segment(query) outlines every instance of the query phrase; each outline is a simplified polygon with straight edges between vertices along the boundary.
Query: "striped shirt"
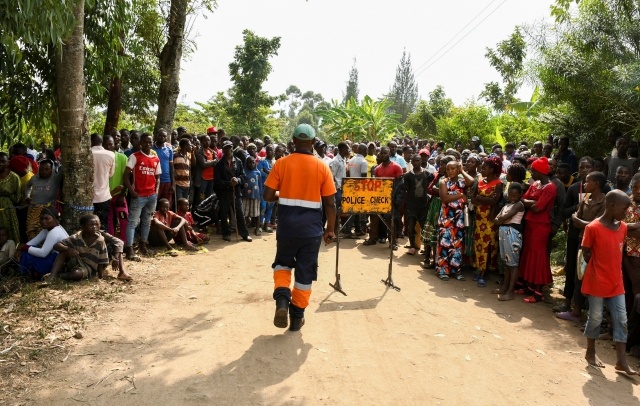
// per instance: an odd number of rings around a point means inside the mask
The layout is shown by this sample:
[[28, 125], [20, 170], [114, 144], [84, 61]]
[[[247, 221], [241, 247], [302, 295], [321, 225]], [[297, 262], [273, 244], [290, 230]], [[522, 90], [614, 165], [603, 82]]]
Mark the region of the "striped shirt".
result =
[[96, 273], [99, 265], [104, 264], [105, 265], [109, 263], [109, 259], [107, 249], [107, 245], [113, 244], [115, 253], [123, 252], [123, 242], [119, 239], [101, 230], [98, 237], [91, 246], [87, 246], [82, 237], [82, 231], [78, 231], [78, 232], [59, 242], [63, 245], [70, 248], [74, 248], [78, 252], [83, 263], [87, 265], [91, 270], [92, 274]]
[[185, 188], [190, 188], [190, 164], [191, 160], [189, 154], [183, 155], [182, 152], [176, 152], [174, 156], [173, 162], [175, 174], [175, 179], [176, 185]]

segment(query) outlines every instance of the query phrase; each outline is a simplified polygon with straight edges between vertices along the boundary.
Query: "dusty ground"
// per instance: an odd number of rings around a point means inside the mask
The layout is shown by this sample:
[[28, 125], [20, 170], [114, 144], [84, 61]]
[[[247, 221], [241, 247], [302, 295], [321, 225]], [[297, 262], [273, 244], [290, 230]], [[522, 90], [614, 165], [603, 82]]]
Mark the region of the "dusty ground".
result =
[[[224, 243], [217, 238], [208, 245], [209, 254], [147, 260], [132, 268], [137, 280], [120, 299], [102, 307], [99, 320], [85, 325], [82, 339], [69, 338], [62, 342], [65, 346], [20, 396], [5, 397], [0, 404], [55, 405], [169, 405], [192, 404], [215, 405], [326, 405], [446, 404], [639, 405], [639, 378], [631, 379], [613, 372], [614, 353], [610, 343], [598, 342], [598, 353], [608, 367], [600, 371], [587, 366], [583, 358], [584, 340], [577, 326], [554, 318], [548, 304], [525, 304], [520, 301], [498, 302], [489, 290], [476, 288], [475, 282], [441, 281], [418, 266], [418, 257], [403, 256], [403, 249], [395, 253], [395, 281], [401, 292], [388, 289], [379, 281], [387, 276], [388, 250], [381, 246], [363, 247], [360, 240], [343, 242], [340, 253], [343, 284], [348, 294], [345, 298], [327, 285], [334, 280], [335, 245], [321, 250], [319, 275], [307, 313], [307, 323], [300, 333], [291, 333], [272, 326], [273, 311], [271, 267], [275, 236], [266, 236], [249, 243]], [[23, 369], [35, 368], [34, 362], [26, 361]]]

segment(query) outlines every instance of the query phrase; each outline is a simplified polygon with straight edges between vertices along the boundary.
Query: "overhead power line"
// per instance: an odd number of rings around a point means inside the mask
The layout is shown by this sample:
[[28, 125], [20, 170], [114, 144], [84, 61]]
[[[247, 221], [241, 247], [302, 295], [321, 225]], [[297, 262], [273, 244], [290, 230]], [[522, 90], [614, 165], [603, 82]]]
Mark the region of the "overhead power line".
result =
[[460, 34], [472, 23], [490, 6], [497, 0], [493, 0], [486, 6], [471, 20], [459, 31], [445, 44], [436, 52], [425, 62], [419, 67], [414, 70], [414, 74], [418, 71], [435, 57], [441, 51], [448, 45]]
[[432, 66], [439, 60], [449, 52], [477, 28], [487, 19], [494, 13], [504, 4], [509, 0], [505, 0], [501, 3], [477, 24], [468, 32], [448, 49], [441, 55], [435, 60], [427, 66], [420, 72], [414, 75], [416, 77], [425, 72], [428, 68]]

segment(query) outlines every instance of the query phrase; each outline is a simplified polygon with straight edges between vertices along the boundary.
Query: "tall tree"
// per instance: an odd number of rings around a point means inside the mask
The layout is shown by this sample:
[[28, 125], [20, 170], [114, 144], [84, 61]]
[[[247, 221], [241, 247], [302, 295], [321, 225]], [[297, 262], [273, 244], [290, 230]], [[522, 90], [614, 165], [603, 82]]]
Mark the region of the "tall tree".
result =
[[65, 169], [65, 180], [62, 192], [66, 204], [63, 208], [62, 226], [70, 233], [78, 229], [77, 217], [79, 212], [71, 206], [91, 206], [93, 198], [93, 165], [87, 165], [87, 159], [91, 160], [91, 145], [89, 137], [85, 99], [84, 64], [84, 0], [77, 0], [73, 12], [76, 23], [72, 33], [58, 50], [56, 61], [56, 69], [59, 123], [62, 144], [61, 148], [62, 158], [62, 164]]
[[188, 6], [190, 0], [172, 0], [167, 18], [168, 24], [168, 30], [167, 41], [164, 46], [160, 55], [160, 66], [161, 80], [158, 98], [158, 111], [154, 131], [163, 128], [170, 132], [173, 126], [174, 117], [178, 98], [180, 90], [179, 83], [180, 66], [182, 57]]
[[402, 57], [396, 71], [396, 75], [394, 83], [390, 89], [389, 94], [386, 96], [393, 104], [390, 109], [393, 112], [400, 115], [399, 121], [404, 124], [409, 114], [413, 112], [419, 97], [418, 94], [418, 85], [416, 84], [411, 64], [411, 55], [403, 51]]
[[231, 111], [238, 125], [244, 126], [244, 132], [256, 136], [261, 136], [266, 119], [265, 109], [268, 110], [279, 97], [270, 96], [267, 92], [262, 90], [262, 85], [267, 79], [272, 70], [269, 58], [276, 55], [280, 45], [280, 36], [270, 39], [257, 36], [251, 30], [243, 30], [244, 45], [235, 47], [234, 61], [229, 64], [229, 70], [234, 86]]
[[524, 60], [526, 56], [526, 44], [523, 34], [518, 26], [508, 39], [498, 43], [496, 49], [487, 48], [487, 52], [485, 56], [489, 61], [490, 65], [495, 68], [502, 77], [503, 82], [502, 86], [496, 82], [492, 82], [485, 84], [485, 90], [481, 92], [480, 96], [490, 103], [495, 110], [500, 111], [505, 111], [510, 104], [518, 101], [516, 94], [522, 83], [523, 79], [522, 74], [524, 66]]
[[349, 73], [349, 79], [347, 82], [346, 90], [343, 94], [343, 104], [345, 104], [353, 98], [358, 103], [359, 90], [358, 79], [358, 70], [356, 66], [356, 59], [354, 56], [353, 60], [353, 64], [351, 69]]

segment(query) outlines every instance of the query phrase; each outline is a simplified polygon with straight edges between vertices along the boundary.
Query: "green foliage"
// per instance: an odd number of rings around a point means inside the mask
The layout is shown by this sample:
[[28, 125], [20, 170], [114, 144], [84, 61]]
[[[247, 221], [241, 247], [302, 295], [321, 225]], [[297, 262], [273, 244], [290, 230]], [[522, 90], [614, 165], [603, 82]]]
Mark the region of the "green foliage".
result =
[[404, 126], [421, 139], [434, 138], [438, 135], [436, 121], [437, 119], [449, 116], [453, 105], [452, 99], [447, 98], [442, 86], [438, 86], [433, 91], [429, 93], [429, 101], [420, 100], [415, 112], [409, 115]]
[[[130, 115], [123, 111], [120, 116], [118, 128], [136, 129], [143, 131], [152, 131], [155, 118], [153, 115], [146, 116], [146, 120], [140, 121], [138, 116]], [[87, 109], [87, 115], [89, 127], [89, 134], [95, 133], [102, 134], [106, 117], [104, 112], [94, 108]]]
[[516, 94], [522, 83], [522, 75], [526, 53], [526, 44], [522, 32], [518, 26], [508, 39], [498, 43], [496, 49], [487, 48], [487, 52], [485, 56], [489, 61], [490, 65], [495, 68], [502, 77], [504, 89], [497, 82], [492, 82], [485, 85], [485, 90], [479, 95], [490, 103], [493, 108], [498, 111], [503, 111], [507, 109], [510, 104], [517, 102]]
[[469, 143], [474, 136], [478, 136], [482, 141], [484, 145], [490, 145], [496, 141], [496, 120], [492, 115], [492, 111], [489, 107], [469, 101], [464, 106], [452, 108], [447, 116], [436, 119], [437, 141], [443, 141], [448, 145], [454, 145], [455, 141], [460, 141], [464, 144]]
[[[31, 0], [19, 2], [22, 13], [18, 16], [7, 14], [0, 15], [0, 96], [0, 145], [30, 139], [50, 142], [57, 129], [56, 47], [72, 31], [75, 21], [72, 14], [74, 1], [56, 1]], [[98, 108], [106, 105], [110, 78], [122, 76], [122, 107], [125, 113], [133, 114], [137, 121], [145, 121], [155, 103], [160, 76], [153, 56], [154, 38], [161, 30], [156, 24], [155, 32], [151, 27], [159, 21], [149, 17], [157, 6], [156, 0], [138, 0], [131, 2], [112, 0], [85, 1], [84, 35], [85, 41], [85, 61], [84, 70], [88, 108]], [[17, 38], [15, 43], [7, 45], [6, 38]], [[51, 17], [43, 24], [42, 17]], [[38, 7], [37, 11], [32, 10], [33, 6]], [[17, 26], [16, 20], [23, 25]], [[5, 25], [7, 19], [12, 20]]]
[[52, 44], [56, 47], [60, 47], [64, 39], [71, 34], [76, 23], [73, 12], [75, 0], [6, 0], [1, 2], [0, 25], [0, 43], [5, 50], [8, 59], [2, 59], [6, 63], [16, 63], [20, 61], [25, 47], [43, 44]]
[[347, 82], [345, 93], [343, 93], [343, 104], [347, 104], [352, 98], [358, 103], [359, 93], [358, 74], [358, 70], [356, 66], [356, 59], [354, 56], [352, 68], [349, 73], [349, 79]]
[[541, 99], [549, 107], [540, 115], [556, 135], [568, 135], [577, 141], [572, 145], [578, 154], [598, 156], [604, 154], [610, 147], [602, 141], [607, 130], [615, 127], [630, 136], [637, 137], [640, 127], [640, 39], [640, 5], [635, 0], [582, 0], [574, 8], [570, 0], [558, 0], [552, 10], [555, 23], [532, 28], [529, 36], [535, 52], [531, 74], [543, 89]]
[[330, 141], [335, 143], [347, 139], [355, 141], [379, 141], [389, 139], [401, 129], [401, 124], [396, 120], [400, 117], [398, 114], [388, 113], [388, 109], [393, 105], [387, 98], [377, 102], [367, 95], [360, 104], [353, 98], [343, 105], [334, 100], [331, 109], [317, 111], [317, 114], [323, 119], [322, 126]]
[[234, 60], [229, 66], [231, 78], [234, 84], [232, 103], [228, 111], [234, 117], [235, 121], [242, 129], [239, 133], [257, 136], [262, 136], [266, 121], [265, 116], [260, 113], [262, 109], [271, 107], [278, 97], [270, 96], [267, 92], [262, 90], [262, 85], [267, 79], [272, 70], [269, 58], [277, 54], [280, 44], [280, 36], [269, 39], [256, 36], [252, 31], [244, 30], [243, 34], [244, 42], [243, 46], [237, 46], [235, 51]]
[[411, 55], [403, 51], [402, 57], [396, 71], [396, 75], [394, 83], [390, 89], [389, 94], [385, 96], [392, 102], [391, 112], [400, 115], [399, 122], [404, 123], [409, 115], [414, 111], [418, 97], [418, 86], [415, 80], [411, 63]]

